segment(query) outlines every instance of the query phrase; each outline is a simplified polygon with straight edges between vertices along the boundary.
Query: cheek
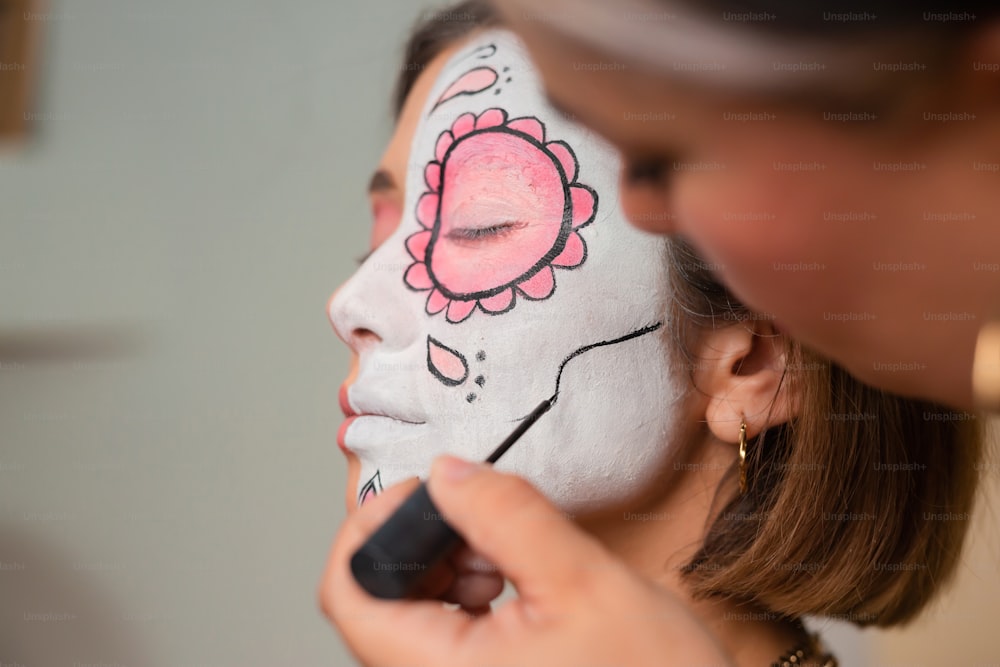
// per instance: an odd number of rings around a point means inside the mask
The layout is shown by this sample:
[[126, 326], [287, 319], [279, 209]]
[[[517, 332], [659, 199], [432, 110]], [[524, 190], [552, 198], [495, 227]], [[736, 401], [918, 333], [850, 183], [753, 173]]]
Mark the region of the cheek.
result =
[[686, 239], [690, 240], [703, 258], [720, 268], [728, 268], [734, 263], [741, 264], [740, 256], [751, 251], [753, 241], [759, 228], [749, 224], [735, 224], [733, 218], [735, 211], [750, 212], [767, 201], [768, 195], [757, 187], [750, 188], [748, 184], [730, 178], [728, 174], [718, 173], [701, 173], [681, 176], [674, 181], [673, 201], [677, 218], [677, 229]]
[[732, 141], [730, 146], [702, 159], [697, 170], [679, 174], [675, 180], [674, 201], [679, 231], [693, 242], [708, 260], [721, 265], [720, 270], [740, 272], [744, 267], [760, 269], [775, 263], [821, 261], [836, 226], [824, 222], [824, 212], [850, 207], [851, 194], [858, 188], [854, 174], [858, 173], [858, 165], [851, 162], [852, 155], [839, 154], [836, 147], [808, 136], [787, 135], [780, 132], [764, 135], [752, 143]]
[[399, 226], [401, 222], [401, 209], [397, 206], [389, 204], [381, 204], [376, 206], [373, 212], [373, 224], [370, 239], [370, 249], [376, 249], [391, 236]]
[[636, 184], [627, 182], [627, 177], [622, 173], [619, 180], [620, 205], [627, 220], [636, 227], [645, 231], [658, 234], [671, 234], [674, 230], [674, 222], [675, 218], [670, 187], [662, 186], [658, 184]]
[[[804, 262], [803, 257], [810, 254], [808, 231], [811, 225], [799, 223], [801, 214], [783, 184], [773, 178], [772, 174], [756, 168], [741, 175], [730, 173], [707, 173], [688, 176], [677, 188], [675, 198], [679, 232], [690, 241], [711, 270], [745, 303], [755, 310], [767, 312], [775, 306], [772, 295], [795, 289], [788, 282], [789, 276], [803, 277], [802, 273], [776, 272], [772, 267]], [[805, 281], [794, 283], [803, 288]]]
[[727, 167], [684, 174], [677, 180], [674, 197], [678, 229], [742, 300], [757, 310], [781, 310], [784, 300], [814, 299], [818, 291], [830, 286], [829, 271], [851, 260], [843, 255], [845, 224], [831, 221], [830, 214], [864, 208], [874, 187], [870, 158], [859, 152], [839, 147], [823, 136], [770, 133], [753, 144], [734, 144], [729, 152], [719, 152], [712, 160]]

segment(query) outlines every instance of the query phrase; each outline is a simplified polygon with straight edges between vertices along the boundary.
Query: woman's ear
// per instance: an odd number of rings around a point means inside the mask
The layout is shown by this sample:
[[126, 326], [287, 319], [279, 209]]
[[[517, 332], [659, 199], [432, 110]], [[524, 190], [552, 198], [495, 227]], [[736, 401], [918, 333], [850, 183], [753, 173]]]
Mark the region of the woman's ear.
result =
[[699, 345], [697, 366], [694, 379], [696, 388], [707, 396], [705, 419], [713, 435], [724, 442], [738, 443], [741, 421], [746, 420], [748, 437], [754, 437], [767, 427], [774, 426], [788, 421], [797, 414], [785, 375], [787, 340], [767, 322], [747, 320], [724, 328], [705, 330]]

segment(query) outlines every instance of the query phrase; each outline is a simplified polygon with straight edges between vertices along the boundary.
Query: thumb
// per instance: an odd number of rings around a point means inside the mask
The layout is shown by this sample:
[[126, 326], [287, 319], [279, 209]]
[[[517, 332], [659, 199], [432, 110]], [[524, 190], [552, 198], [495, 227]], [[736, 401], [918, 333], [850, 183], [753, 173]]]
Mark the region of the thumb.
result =
[[522, 477], [496, 472], [491, 466], [470, 463], [453, 457], [441, 457], [434, 463], [428, 483], [430, 495], [450, 525], [463, 536], [470, 547], [495, 564], [516, 587], [521, 598], [537, 602], [564, 599], [581, 588], [581, 583], [599, 566], [612, 564], [612, 559], [599, 543], [581, 530]]

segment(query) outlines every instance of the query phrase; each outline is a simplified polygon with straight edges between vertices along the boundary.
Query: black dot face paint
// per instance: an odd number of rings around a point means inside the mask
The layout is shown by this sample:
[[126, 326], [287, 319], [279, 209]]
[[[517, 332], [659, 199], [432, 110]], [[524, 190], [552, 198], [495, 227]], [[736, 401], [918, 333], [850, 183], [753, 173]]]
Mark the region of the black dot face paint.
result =
[[[369, 539], [353, 556], [351, 562], [352, 573], [360, 585], [373, 596], [384, 599], [398, 599], [411, 596], [434, 568], [462, 544], [462, 539], [446, 522], [430, 498], [425, 482], [419, 487], [403, 504]], [[644, 336], [660, 329], [662, 321], [635, 330], [617, 338], [585, 345], [568, 354], [560, 365], [557, 373], [553, 395], [539, 404], [533, 411], [521, 419], [515, 429], [486, 459], [486, 463], [493, 464], [546, 412], [555, 404], [561, 390], [562, 373], [570, 361], [595, 349], [620, 344]], [[476, 400], [476, 394], [470, 392], [465, 399], [470, 403]], [[486, 357], [481, 350], [476, 358]], [[477, 384], [484, 377], [480, 376], [475, 379]]]
[[[428, 370], [434, 378], [446, 386], [451, 387], [459, 387], [465, 383], [470, 374], [469, 365], [464, 355], [431, 336], [428, 336], [426, 362]], [[475, 384], [481, 388], [486, 384], [485, 376], [481, 374], [474, 379]], [[479, 398], [475, 392], [466, 393], [465, 400], [471, 404]], [[476, 354], [476, 360], [480, 362], [484, 361], [486, 357], [485, 352], [481, 350]]]

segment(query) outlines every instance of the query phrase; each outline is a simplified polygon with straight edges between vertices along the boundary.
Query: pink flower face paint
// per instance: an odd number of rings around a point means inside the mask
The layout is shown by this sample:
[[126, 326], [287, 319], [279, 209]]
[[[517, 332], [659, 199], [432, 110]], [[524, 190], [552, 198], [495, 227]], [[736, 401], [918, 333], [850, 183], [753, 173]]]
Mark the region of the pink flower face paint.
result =
[[550, 297], [556, 285], [554, 268], [575, 268], [584, 262], [587, 246], [577, 230], [593, 221], [598, 197], [592, 189], [575, 181], [579, 166], [572, 150], [564, 141], [546, 142], [544, 125], [534, 116], [508, 120], [503, 109], [491, 108], [478, 115], [465, 113], [437, 141], [434, 160], [424, 170], [428, 189], [417, 203], [417, 221], [425, 228], [408, 238], [405, 245], [415, 261], [403, 278], [414, 291], [430, 291], [425, 310], [430, 316], [444, 311], [449, 322], [458, 323], [468, 318], [476, 307], [494, 315], [513, 309], [518, 296], [536, 301]]
[[476, 37], [445, 65], [428, 98], [412, 145], [402, 224], [345, 284], [331, 303], [330, 317], [340, 337], [352, 344], [358, 331], [372, 332], [364, 345], [354, 344], [359, 357], [359, 375], [346, 396], [354, 416], [344, 435], [344, 444], [359, 457], [362, 469], [356, 496], [361, 503], [394, 482], [426, 474], [434, 457], [447, 452], [479, 460], [542, 400], [558, 394], [553, 408], [497, 466], [528, 478], [568, 512], [585, 513], [624, 501], [644, 491], [663, 467], [686, 377], [673, 371], [662, 325], [670, 292], [664, 265], [664, 241], [629, 227], [617, 203], [618, 160], [613, 150], [584, 129], [570, 123], [545, 102], [538, 79], [518, 39], [504, 31], [492, 31]]

